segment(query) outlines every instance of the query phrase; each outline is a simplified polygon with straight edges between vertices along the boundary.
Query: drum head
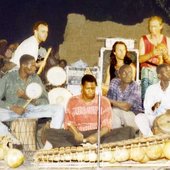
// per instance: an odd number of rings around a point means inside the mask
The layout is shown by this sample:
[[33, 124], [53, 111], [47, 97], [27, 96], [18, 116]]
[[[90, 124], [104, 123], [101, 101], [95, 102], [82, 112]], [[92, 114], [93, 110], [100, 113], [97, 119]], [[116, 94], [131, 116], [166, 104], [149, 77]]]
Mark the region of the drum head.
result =
[[160, 116], [156, 119], [156, 123], [155, 123], [160, 132], [163, 133], [170, 134], [170, 115], [168, 114], [164, 114]]
[[50, 68], [47, 73], [47, 79], [49, 82], [51, 84], [55, 86], [59, 86], [65, 83], [66, 79], [66, 73], [63, 68], [56, 66], [51, 68]]
[[42, 93], [42, 89], [41, 85], [38, 85], [40, 84], [33, 82], [35, 83], [30, 83], [26, 88], [26, 95], [31, 99], [36, 99], [40, 97]]
[[51, 90], [48, 94], [49, 103], [52, 104], [56, 104], [64, 106], [66, 109], [66, 106], [68, 102], [68, 101], [72, 96], [72, 95], [67, 89], [63, 88], [58, 87], [60, 88], [55, 88]]

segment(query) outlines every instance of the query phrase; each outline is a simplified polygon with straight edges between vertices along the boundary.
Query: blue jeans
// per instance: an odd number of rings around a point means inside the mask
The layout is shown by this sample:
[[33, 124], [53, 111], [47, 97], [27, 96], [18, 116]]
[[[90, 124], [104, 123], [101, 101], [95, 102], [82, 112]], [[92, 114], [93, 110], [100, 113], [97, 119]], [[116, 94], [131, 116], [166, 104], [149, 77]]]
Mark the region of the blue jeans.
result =
[[7, 109], [0, 108], [0, 134], [2, 135], [6, 135], [9, 133], [8, 128], [8, 127], [1, 122], [6, 121], [10, 121], [14, 120], [18, 118], [52, 118], [50, 126], [51, 128], [60, 129], [62, 126], [64, 118], [64, 109], [62, 106], [56, 105], [46, 104], [48, 105], [41, 105], [37, 106], [29, 105], [26, 110], [26, 111], [23, 115], [19, 115], [12, 111]]
[[156, 71], [156, 67], [143, 67], [141, 73], [141, 83], [142, 97], [143, 101], [145, 96], [146, 90], [149, 86], [158, 82], [158, 79]]

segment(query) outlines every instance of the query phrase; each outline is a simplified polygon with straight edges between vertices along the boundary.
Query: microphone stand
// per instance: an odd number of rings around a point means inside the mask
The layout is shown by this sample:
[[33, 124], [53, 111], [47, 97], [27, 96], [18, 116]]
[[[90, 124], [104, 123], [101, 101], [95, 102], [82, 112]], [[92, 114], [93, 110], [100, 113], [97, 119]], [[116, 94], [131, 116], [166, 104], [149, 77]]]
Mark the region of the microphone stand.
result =
[[97, 131], [97, 139], [98, 137], [97, 142], [97, 169], [100, 169], [100, 138], [101, 124], [101, 87], [99, 87], [98, 92], [98, 111], [97, 115], [98, 113], [97, 117], [98, 115], [97, 119], [98, 123], [97, 121], [98, 126]]

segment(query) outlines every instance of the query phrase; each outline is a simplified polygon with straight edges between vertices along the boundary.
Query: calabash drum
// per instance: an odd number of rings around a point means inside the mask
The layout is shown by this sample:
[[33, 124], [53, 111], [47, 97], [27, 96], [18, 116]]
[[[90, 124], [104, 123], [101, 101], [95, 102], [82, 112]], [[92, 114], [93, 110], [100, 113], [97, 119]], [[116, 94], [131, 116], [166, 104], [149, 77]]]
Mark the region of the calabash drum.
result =
[[40, 97], [42, 93], [42, 88], [40, 84], [33, 82], [29, 84], [26, 88], [26, 94], [29, 99], [28, 101], [27, 99], [27, 101], [24, 105], [23, 107], [25, 108], [30, 104], [33, 99], [36, 99]]
[[72, 95], [68, 90], [64, 88], [59, 87], [57, 88], [53, 88], [48, 94], [49, 103], [52, 104], [57, 104], [65, 107], [63, 108], [66, 108], [67, 103], [70, 98]]
[[157, 134], [170, 134], [170, 114], [168, 113], [166, 113], [161, 115], [155, 119], [153, 125], [153, 129], [152, 129], [154, 134], [156, 135]]
[[55, 86], [59, 86], [65, 83], [66, 79], [66, 73], [63, 68], [56, 66], [53, 67], [49, 69], [46, 76], [47, 76], [47, 79], [49, 83]]
[[17, 119], [11, 122], [11, 132], [21, 143], [22, 145], [23, 143], [23, 149], [29, 151], [35, 151], [36, 149], [36, 137], [37, 119], [20, 118], [18, 119]]
[[35, 99], [39, 98], [42, 94], [42, 90], [43, 92], [41, 85], [37, 83], [33, 82], [29, 84], [26, 88], [26, 95], [31, 99]]

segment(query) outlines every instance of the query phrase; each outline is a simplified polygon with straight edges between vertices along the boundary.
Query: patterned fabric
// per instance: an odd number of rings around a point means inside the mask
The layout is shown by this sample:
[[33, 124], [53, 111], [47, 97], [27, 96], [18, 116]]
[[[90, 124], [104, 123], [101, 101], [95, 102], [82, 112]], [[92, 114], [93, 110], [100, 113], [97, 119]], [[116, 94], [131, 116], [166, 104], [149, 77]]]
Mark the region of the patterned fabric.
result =
[[[23, 89], [24, 91], [29, 83], [35, 82], [41, 85], [43, 92], [40, 98], [36, 99], [36, 101], [35, 105], [45, 104], [49, 104], [48, 103], [47, 93], [43, 85], [41, 80], [38, 75], [34, 74], [36, 75], [29, 76], [28, 80], [26, 82], [21, 79], [19, 75], [18, 71], [12, 71], [7, 74], [1, 79], [0, 80], [0, 88], [1, 86], [0, 94], [0, 107], [3, 108], [7, 108], [14, 104], [22, 106], [27, 102], [23, 99], [18, 97], [17, 94], [17, 90], [19, 89]], [[1, 100], [3, 99], [4, 96], [5, 98], [5, 100]]]
[[120, 82], [121, 80], [117, 78], [116, 78], [111, 81], [108, 93], [108, 95], [107, 95], [109, 99], [119, 101], [123, 101], [128, 103], [132, 105], [131, 110], [133, 112], [136, 114], [143, 112], [142, 105], [141, 97], [140, 86], [135, 82], [134, 81], [128, 85], [128, 87], [122, 92], [120, 88]]
[[[72, 124], [78, 128], [78, 130], [83, 131], [87, 131], [97, 129], [98, 107], [98, 98], [96, 95], [95, 98], [90, 102], [86, 102], [83, 100], [81, 95], [79, 95], [71, 98], [68, 103], [65, 115], [65, 126], [66, 130], [68, 128], [68, 124]], [[112, 111], [111, 106], [109, 100], [105, 97], [101, 96], [101, 127], [109, 127], [107, 128], [111, 129], [111, 117]]]

